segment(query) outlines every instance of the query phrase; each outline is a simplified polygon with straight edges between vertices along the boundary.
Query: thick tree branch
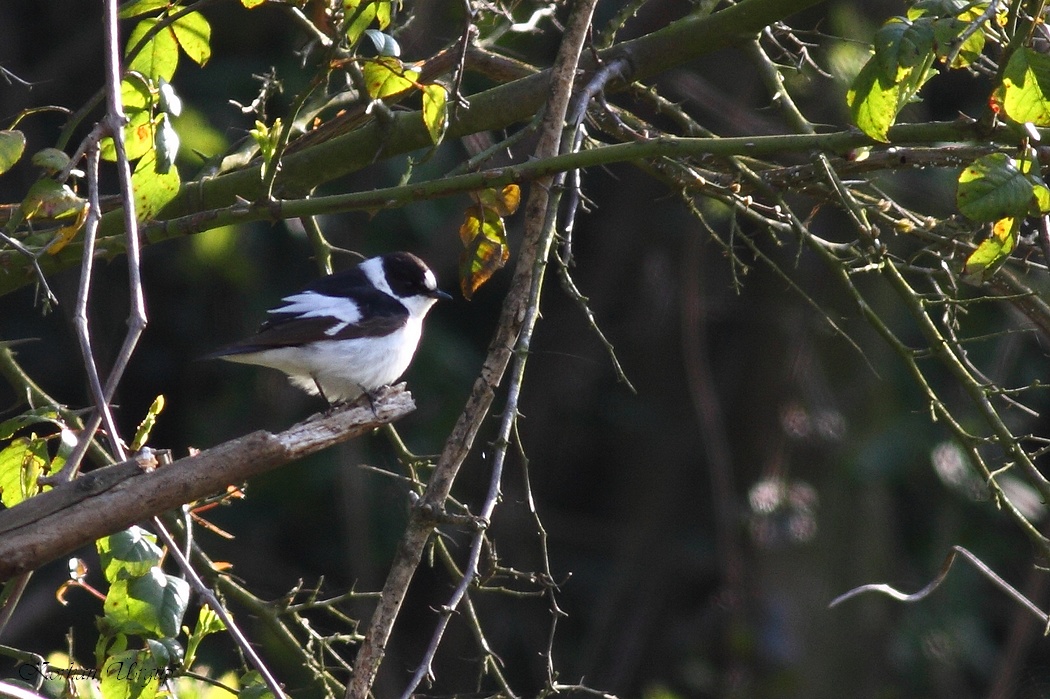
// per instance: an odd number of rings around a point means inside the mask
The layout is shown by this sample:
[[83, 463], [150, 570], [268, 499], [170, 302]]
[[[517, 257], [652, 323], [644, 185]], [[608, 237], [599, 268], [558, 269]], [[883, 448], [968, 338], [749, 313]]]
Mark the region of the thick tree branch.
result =
[[[877, 144], [859, 131], [848, 130], [819, 134], [796, 134], [724, 138], [686, 138], [664, 137], [647, 141], [609, 145], [482, 171], [388, 188], [300, 199], [282, 200], [261, 204], [240, 203], [211, 210], [199, 210], [181, 217], [155, 221], [143, 226], [144, 235], [152, 243], [237, 223], [338, 213], [356, 210], [375, 211], [486, 188], [537, 180], [559, 172], [662, 157], [746, 156], [755, 157], [814, 152], [844, 153], [863, 146], [874, 146], [870, 164], [850, 164], [850, 171], [866, 171], [880, 166], [885, 169], [901, 168], [900, 159], [904, 158], [910, 168], [909, 153], [900, 150], [900, 146], [908, 144], [943, 144], [947, 142], [1016, 143], [1017, 135], [1004, 125], [986, 133], [980, 131], [976, 124], [958, 121], [896, 125], [889, 130], [890, 145]], [[84, 247], [75, 240], [57, 254], [40, 257], [41, 268], [48, 274], [79, 264]], [[23, 286], [34, 279], [31, 273], [0, 275], [0, 296]], [[124, 236], [118, 233], [99, 241], [100, 255], [110, 258], [123, 252]], [[17, 268], [18, 262], [13, 251], [0, 251], [0, 264]], [[783, 179], [796, 180], [804, 176], [806, 165], [789, 168]], [[768, 176], [775, 184], [780, 184], [780, 171], [771, 171]], [[924, 161], [921, 156], [914, 163], [934, 166], [939, 163]], [[1050, 140], [1050, 129], [1041, 129], [1044, 138]], [[942, 153], [946, 158], [962, 154]], [[897, 149], [891, 154], [884, 152], [889, 148]]]
[[[627, 55], [633, 69], [628, 81], [648, 79], [668, 69], [751, 38], [767, 25], [817, 4], [822, 0], [746, 0], [709, 16], [685, 18], [649, 35], [617, 45], [599, 55], [605, 60]], [[371, 163], [381, 148], [385, 158], [432, 146], [430, 137], [418, 112], [399, 113], [390, 123], [373, 123], [327, 141], [315, 147], [288, 154], [282, 160], [276, 190], [285, 196], [299, 196], [324, 183], [357, 171]], [[447, 128], [446, 140], [483, 131], [500, 129], [533, 118], [546, 99], [552, 71], [548, 70], [470, 96], [471, 109], [460, 109]], [[165, 219], [228, 206], [238, 199], [256, 201], [263, 195], [263, 185], [257, 165], [206, 180], [186, 183], [178, 196], [161, 211], [158, 218]], [[122, 212], [113, 211], [103, 217], [99, 236], [113, 235], [120, 231]], [[580, 66], [586, 70], [594, 69], [589, 56], [584, 56]]]
[[374, 407], [360, 402], [331, 414], [314, 416], [280, 433], [257, 431], [147, 472], [135, 459], [89, 473], [0, 513], [0, 580], [34, 569], [95, 540], [170, 509], [220, 491], [230, 484], [235, 484], [364, 433], [399, 418], [415, 409], [411, 395], [400, 384], [375, 400]]

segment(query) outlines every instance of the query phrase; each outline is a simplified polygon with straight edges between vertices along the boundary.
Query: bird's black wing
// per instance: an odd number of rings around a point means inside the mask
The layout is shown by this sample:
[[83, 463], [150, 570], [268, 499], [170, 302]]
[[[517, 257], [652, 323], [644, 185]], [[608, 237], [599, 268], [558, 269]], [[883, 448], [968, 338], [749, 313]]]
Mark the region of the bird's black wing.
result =
[[[343, 325], [344, 321], [332, 316], [303, 317], [296, 313], [272, 312], [271, 317], [262, 324], [258, 333], [208, 354], [205, 358], [214, 358], [231, 355], [252, 353], [270, 349], [299, 346], [313, 342], [327, 340], [345, 340], [369, 337], [381, 337], [391, 334], [404, 326], [409, 316], [408, 310], [397, 300], [377, 290], [365, 279], [363, 285], [354, 287], [351, 293], [346, 279], [321, 284], [332, 277], [325, 277], [308, 286], [304, 290], [326, 295], [351, 297], [358, 307], [362, 317], [359, 321]], [[341, 325], [345, 326], [333, 333], [328, 332]], [[327, 293], [339, 288], [339, 294]]]

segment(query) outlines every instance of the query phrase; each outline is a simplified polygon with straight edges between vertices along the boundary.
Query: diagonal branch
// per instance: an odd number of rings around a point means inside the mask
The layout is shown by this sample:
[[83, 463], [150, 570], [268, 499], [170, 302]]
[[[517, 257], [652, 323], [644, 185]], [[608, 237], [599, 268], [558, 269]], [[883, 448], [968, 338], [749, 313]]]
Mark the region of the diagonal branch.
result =
[[[500, 385], [512, 355], [511, 348], [521, 336], [528, 337], [538, 315], [538, 301], [547, 259], [554, 236], [557, 195], [552, 191], [553, 176], [534, 182], [525, 207], [525, 233], [517, 266], [488, 355], [466, 405], [448, 440], [424, 494], [414, 509], [354, 665], [354, 675], [345, 699], [366, 699], [374, 681], [395, 621], [435, 523], [435, 515], [442, 512], [460, 467], [473, 446], [474, 438], [488, 414], [496, 388]], [[540, 159], [555, 156], [561, 147], [564, 123], [593, 7], [593, 0], [581, 0], [573, 9], [573, 20], [568, 27], [550, 76], [549, 93], [535, 153]], [[498, 472], [495, 487], [498, 493]]]
[[278, 434], [258, 431], [149, 471], [150, 458], [142, 454], [128, 461], [88, 473], [0, 513], [0, 580], [34, 569], [91, 542], [144, 519], [211, 494], [335, 444], [360, 436], [413, 410], [414, 402], [402, 384], [377, 397], [373, 407], [366, 400], [330, 414], [312, 417]]

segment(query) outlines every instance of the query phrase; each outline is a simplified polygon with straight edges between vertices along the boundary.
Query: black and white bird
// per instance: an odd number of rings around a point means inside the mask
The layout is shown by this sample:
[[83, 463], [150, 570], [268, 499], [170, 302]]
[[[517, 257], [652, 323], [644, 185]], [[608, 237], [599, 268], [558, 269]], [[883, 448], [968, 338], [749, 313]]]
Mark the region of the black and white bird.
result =
[[205, 357], [274, 368], [286, 373], [295, 385], [332, 403], [353, 400], [397, 380], [409, 366], [420, 340], [423, 318], [437, 300], [452, 298], [438, 288], [435, 275], [421, 259], [407, 252], [395, 252], [365, 260], [353, 268], [316, 280], [297, 293], [283, 298], [284, 305], [271, 311], [257, 334], [212, 352]]

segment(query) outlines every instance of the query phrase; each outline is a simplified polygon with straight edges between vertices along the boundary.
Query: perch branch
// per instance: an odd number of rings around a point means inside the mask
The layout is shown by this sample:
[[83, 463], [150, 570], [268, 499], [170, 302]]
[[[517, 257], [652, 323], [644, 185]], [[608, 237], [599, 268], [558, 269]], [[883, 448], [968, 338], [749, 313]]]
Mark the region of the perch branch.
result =
[[0, 581], [33, 569], [91, 542], [147, 518], [221, 490], [228, 486], [360, 435], [411, 412], [415, 406], [410, 394], [399, 385], [375, 400], [374, 410], [366, 403], [358, 403], [328, 415], [314, 416], [280, 433], [257, 431], [148, 472], [134, 459], [88, 473], [0, 513]]

